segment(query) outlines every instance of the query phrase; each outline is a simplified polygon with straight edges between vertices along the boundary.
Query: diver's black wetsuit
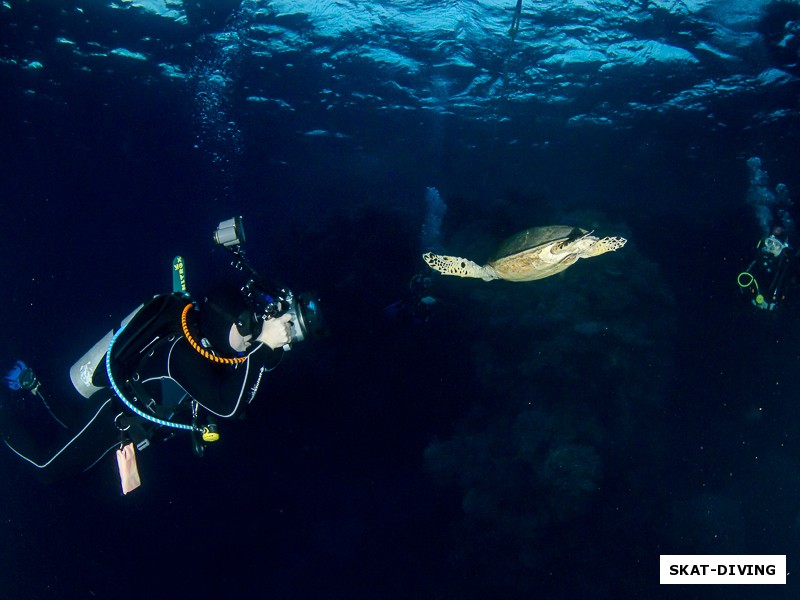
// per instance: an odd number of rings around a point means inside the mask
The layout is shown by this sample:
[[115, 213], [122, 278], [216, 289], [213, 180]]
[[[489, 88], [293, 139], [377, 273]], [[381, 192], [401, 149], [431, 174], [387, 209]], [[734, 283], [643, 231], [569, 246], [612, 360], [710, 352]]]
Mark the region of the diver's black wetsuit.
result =
[[[192, 400], [199, 404], [199, 416], [210, 413], [219, 418], [232, 418], [240, 415], [256, 394], [263, 374], [277, 365], [283, 353], [260, 343], [246, 354], [243, 361], [236, 364], [221, 364], [200, 354], [188, 341], [181, 324], [181, 312], [192, 299], [182, 294], [163, 294], [155, 297], [139, 309], [118, 336], [112, 347], [111, 366], [115, 382], [124, 395], [140, 410], [158, 419], [187, 424], [192, 420]], [[74, 416], [64, 415], [63, 406], [52, 406], [55, 415], [69, 426], [55, 444], [34, 439], [43, 435], [52, 436], [53, 431], [34, 432], [7, 418], [3, 424], [3, 433], [6, 444], [16, 453], [36, 467], [44, 479], [51, 480], [91, 467], [105, 454], [129, 439], [138, 443], [143, 437], [148, 439], [160, 431], [165, 434], [174, 430], [137, 415], [113, 394], [104, 361], [95, 370], [90, 382], [101, 389], [80, 402], [81, 407]], [[196, 323], [197, 311], [193, 308], [187, 313], [187, 324], [192, 338], [199, 341]]]

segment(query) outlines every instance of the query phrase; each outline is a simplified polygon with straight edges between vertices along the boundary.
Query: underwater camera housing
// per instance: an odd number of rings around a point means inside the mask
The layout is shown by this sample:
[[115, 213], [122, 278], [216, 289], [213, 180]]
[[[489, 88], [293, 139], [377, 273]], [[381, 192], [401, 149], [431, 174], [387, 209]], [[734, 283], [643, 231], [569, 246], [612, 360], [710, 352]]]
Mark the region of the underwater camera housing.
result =
[[309, 335], [322, 336], [326, 333], [322, 318], [319, 301], [314, 292], [303, 292], [296, 296], [292, 290], [268, 281], [257, 272], [246, 259], [242, 245], [245, 240], [243, 217], [239, 216], [220, 222], [213, 235], [214, 242], [229, 251], [233, 256], [231, 265], [239, 271], [245, 273], [248, 279], [241, 289], [242, 294], [253, 312], [253, 321], [250, 330], [254, 337], [258, 335], [265, 320], [278, 317], [284, 314], [290, 314], [291, 336], [290, 343], [283, 347], [285, 351], [291, 349], [291, 344], [305, 340]]

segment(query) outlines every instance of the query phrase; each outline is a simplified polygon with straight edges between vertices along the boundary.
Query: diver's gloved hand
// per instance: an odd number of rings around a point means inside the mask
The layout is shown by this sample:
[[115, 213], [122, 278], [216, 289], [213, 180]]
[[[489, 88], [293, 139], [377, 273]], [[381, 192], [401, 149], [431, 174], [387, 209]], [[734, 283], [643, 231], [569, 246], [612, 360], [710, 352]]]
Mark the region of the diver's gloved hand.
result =
[[262, 342], [274, 350], [282, 347], [290, 343], [292, 327], [290, 323], [291, 315], [287, 313], [277, 318], [265, 320], [261, 332], [257, 338], [257, 341]]

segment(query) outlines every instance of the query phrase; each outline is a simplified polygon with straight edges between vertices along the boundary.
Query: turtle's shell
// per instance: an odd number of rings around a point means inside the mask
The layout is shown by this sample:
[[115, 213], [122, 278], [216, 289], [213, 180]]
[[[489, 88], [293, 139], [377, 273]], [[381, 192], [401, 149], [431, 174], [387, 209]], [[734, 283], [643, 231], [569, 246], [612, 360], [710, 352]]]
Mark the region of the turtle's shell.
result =
[[554, 262], [550, 260], [542, 260], [543, 255], [555, 244], [573, 241], [587, 234], [587, 231], [576, 227], [556, 225], [531, 228], [514, 235], [503, 242], [499, 247], [494, 258], [489, 263], [496, 272], [504, 279], [515, 281], [525, 281], [544, 278], [563, 270], [572, 265], [579, 257], [567, 254], [560, 260]]

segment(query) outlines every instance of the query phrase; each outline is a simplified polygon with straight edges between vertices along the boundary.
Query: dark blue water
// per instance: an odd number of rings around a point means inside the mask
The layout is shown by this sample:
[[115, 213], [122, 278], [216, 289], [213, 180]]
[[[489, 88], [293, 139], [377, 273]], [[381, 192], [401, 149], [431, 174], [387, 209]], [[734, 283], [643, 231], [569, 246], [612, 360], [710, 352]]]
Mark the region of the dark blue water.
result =
[[[231, 268], [210, 237], [219, 220], [244, 214], [251, 260], [260, 270], [298, 290], [314, 289], [321, 296], [332, 336], [298, 345], [267, 380], [245, 421], [222, 424], [222, 440], [199, 460], [181, 436], [139, 454], [143, 488], [121, 497], [112, 457], [80, 477], [44, 487], [8, 452], [0, 458], [3, 477], [0, 580], [5, 598], [135, 598], [164, 596], [246, 598], [794, 598], [792, 575], [786, 588], [659, 588], [659, 554], [787, 554], [791, 574], [798, 555], [798, 340], [800, 295], [791, 296], [776, 315], [759, 312], [740, 297], [735, 278], [749, 261], [760, 232], [747, 197], [747, 157], [760, 156], [772, 183], [785, 182], [795, 199], [799, 192], [797, 82], [752, 96], [721, 98], [704, 112], [651, 114], [622, 127], [575, 127], [517, 105], [487, 104], [485, 118], [469, 119], [455, 112], [391, 108], [387, 97], [353, 110], [330, 109], [314, 102], [330, 74], [311, 51], [288, 53], [296, 71], [266, 73], [245, 56], [234, 72], [235, 91], [224, 98], [225, 121], [204, 129], [197, 71], [175, 82], [152, 66], [163, 60], [192, 68], [214, 61], [214, 45], [202, 34], [226, 30], [230, 10], [196, 4], [184, 29], [87, 4], [81, 12], [15, 4], [1, 14], [4, 54], [15, 58], [36, 47], [47, 59], [47, 76], [4, 62], [0, 126], [0, 196], [4, 212], [2, 365], [20, 358], [35, 366], [48, 394], [70, 394], [67, 369], [90, 346], [146, 297], [171, 289], [171, 258], [180, 253], [187, 261], [189, 289], [198, 293]], [[437, 187], [448, 205], [441, 238], [446, 252], [483, 261], [503, 238], [533, 225], [567, 223], [630, 239], [625, 249], [578, 264], [550, 280], [518, 284], [438, 277], [433, 291], [439, 300], [433, 319], [422, 325], [386, 317], [383, 308], [402, 297], [413, 274], [425, 271], [419, 244], [427, 186]], [[52, 40], [67, 31], [75, 42], [122, 48], [126, 39], [154, 38], [149, 62], [106, 67], [101, 58], [77, 59]], [[298, 109], [265, 113], [246, 97], [268, 77], [270, 90]], [[758, 110], [788, 110], [778, 125], [752, 123]], [[626, 81], [605, 90], [610, 105], [622, 104]], [[354, 61], [345, 74], [359, 82], [375, 75]], [[347, 136], [304, 134], [319, 128]]]

